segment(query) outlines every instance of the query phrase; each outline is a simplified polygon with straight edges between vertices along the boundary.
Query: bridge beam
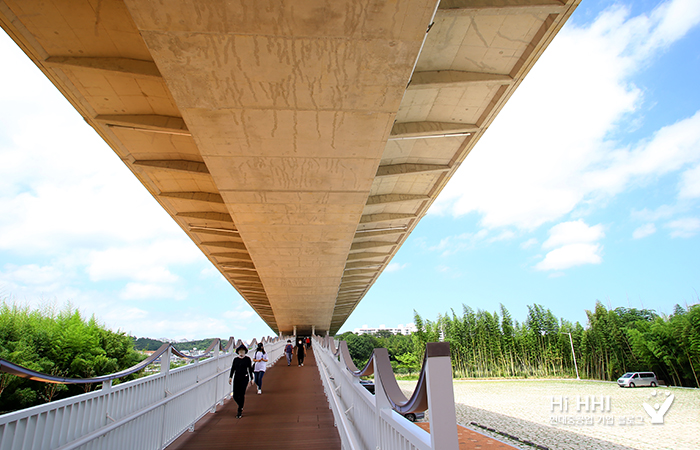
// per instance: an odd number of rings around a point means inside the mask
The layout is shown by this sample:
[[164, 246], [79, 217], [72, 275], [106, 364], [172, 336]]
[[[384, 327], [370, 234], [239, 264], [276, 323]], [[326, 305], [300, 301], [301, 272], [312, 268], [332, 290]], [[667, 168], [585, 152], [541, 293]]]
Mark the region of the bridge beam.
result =
[[430, 196], [425, 195], [403, 194], [385, 194], [381, 195], [369, 196], [366, 205], [378, 205], [382, 204], [395, 203], [417, 201], [422, 201], [429, 200]]
[[426, 164], [422, 164], [402, 163], [404, 164], [382, 165], [378, 167], [376, 175], [377, 177], [390, 176], [418, 173], [441, 172], [445, 172], [450, 170], [450, 166], [446, 165]]
[[166, 170], [193, 173], [210, 174], [205, 162], [184, 160], [135, 160], [132, 164], [136, 166], [146, 167]]
[[391, 247], [397, 245], [397, 243], [393, 241], [368, 241], [366, 242], [358, 242], [351, 245], [350, 251], [357, 250], [368, 249], [382, 247]]
[[182, 118], [178, 117], [158, 115], [97, 115], [95, 120], [106, 125], [116, 127], [144, 131], [158, 132], [169, 134], [191, 136]]
[[408, 90], [447, 88], [451, 88], [455, 87], [462, 88], [469, 85], [480, 84], [495, 84], [508, 85], [512, 83], [513, 79], [510, 75], [476, 72], [448, 70], [440, 70], [436, 71], [431, 71], [415, 72], [409, 85]]
[[450, 137], [450, 135], [463, 135], [478, 131], [480, 128], [475, 124], [444, 122], [424, 121], [422, 122], [409, 122], [395, 123], [392, 128], [391, 134], [388, 140], [419, 138], [442, 137]]
[[212, 241], [210, 242], [202, 242], [201, 245], [206, 246], [220, 247], [232, 249], [236, 249], [245, 251], [247, 250], [245, 244], [241, 241], [242, 242], [222, 241]]
[[413, 219], [417, 217], [417, 214], [394, 213], [380, 213], [378, 214], [367, 214], [362, 216], [360, 220], [360, 224], [374, 223], [381, 222], [399, 220], [409, 219]]
[[224, 201], [221, 195], [217, 193], [201, 192], [191, 192], [161, 192], [160, 196], [164, 197], [199, 201], [211, 203], [215, 203], [224, 204]]
[[226, 213], [209, 211], [195, 211], [193, 212], [183, 212], [175, 214], [177, 217], [181, 217], [194, 218], [208, 220], [233, 223], [233, 219], [231, 218], [230, 214]]
[[161, 74], [153, 61], [140, 60], [128, 58], [112, 57], [96, 57], [52, 56], [45, 59], [43, 63], [51, 67], [64, 68], [77, 68], [104, 71], [114, 73], [121, 73], [151, 78], [162, 78]]
[[438, 14], [449, 12], [457, 12], [474, 14], [483, 11], [497, 11], [502, 14], [560, 14], [566, 10], [567, 5], [558, 0], [499, 0], [497, 3], [492, 0], [442, 0], [439, 5]]

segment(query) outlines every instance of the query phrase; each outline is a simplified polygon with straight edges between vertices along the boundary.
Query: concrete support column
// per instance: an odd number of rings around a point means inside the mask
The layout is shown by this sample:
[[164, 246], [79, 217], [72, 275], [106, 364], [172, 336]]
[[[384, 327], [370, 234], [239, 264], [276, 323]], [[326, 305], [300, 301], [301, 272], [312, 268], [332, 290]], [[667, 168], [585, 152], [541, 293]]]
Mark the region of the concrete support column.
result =
[[293, 334], [295, 339], [296, 339], [297, 333], [297, 327], [298, 326], [294, 325], [293, 330]]
[[427, 355], [426, 368], [426, 377], [429, 413], [430, 413], [430, 428], [431, 448], [443, 450], [459, 450], [453, 387], [452, 370], [449, 343], [429, 343], [426, 348]]
[[315, 336], [316, 332], [315, 331], [315, 325], [312, 325], [312, 336]]

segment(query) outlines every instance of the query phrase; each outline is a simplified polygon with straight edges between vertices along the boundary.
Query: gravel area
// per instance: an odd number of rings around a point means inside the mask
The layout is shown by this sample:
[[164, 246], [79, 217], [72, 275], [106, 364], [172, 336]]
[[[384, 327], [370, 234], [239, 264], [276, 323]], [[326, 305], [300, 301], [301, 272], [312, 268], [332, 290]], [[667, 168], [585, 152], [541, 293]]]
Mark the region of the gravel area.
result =
[[[471, 380], [454, 382], [456, 408], [459, 424], [494, 437], [524, 450], [536, 449], [533, 445], [523, 444], [525, 440], [549, 449], [576, 450], [600, 449], [621, 450], [627, 449], [652, 450], [662, 449], [687, 450], [700, 448], [700, 390], [673, 388], [644, 388], [622, 389], [613, 383], [567, 380]], [[665, 402], [671, 405], [663, 416], [664, 424], [652, 424], [650, 415], [644, 410], [643, 403], [660, 408]], [[400, 381], [401, 388], [411, 393], [416, 382]], [[505, 434], [516, 436], [520, 441], [509, 439]], [[494, 429], [488, 432], [484, 427]], [[578, 412], [579, 401], [582, 408]]]

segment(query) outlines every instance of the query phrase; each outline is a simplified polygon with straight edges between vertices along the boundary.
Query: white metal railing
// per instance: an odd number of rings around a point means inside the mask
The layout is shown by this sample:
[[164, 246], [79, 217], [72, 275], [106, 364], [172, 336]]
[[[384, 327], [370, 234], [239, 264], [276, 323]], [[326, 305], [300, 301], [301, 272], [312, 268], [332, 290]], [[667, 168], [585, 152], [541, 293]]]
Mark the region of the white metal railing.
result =
[[[0, 450], [67, 450], [71, 449], [162, 450], [209, 412], [213, 412], [232, 393], [228, 381], [228, 375], [234, 355], [234, 341], [232, 337], [224, 349], [217, 340], [205, 355], [190, 358], [194, 363], [170, 371], [170, 355], [186, 356], [169, 346], [160, 348], [161, 373], [113, 386], [111, 380], [133, 372], [128, 370], [109, 376], [95, 378], [93, 382], [102, 382], [102, 389], [0, 416]], [[59, 379], [27, 370], [0, 360], [0, 370], [40, 381], [78, 383], [86, 380]], [[285, 342], [283, 338], [263, 339], [270, 366], [282, 356]], [[139, 370], [143, 364], [133, 366]]]
[[[337, 351], [333, 339], [315, 338], [314, 346], [317, 363], [326, 394], [340, 437], [343, 450], [394, 450], [403, 449], [432, 450], [458, 450], [456, 418], [452, 382], [452, 371], [448, 343], [428, 344], [419, 383], [410, 399], [406, 399], [400, 391], [393, 375], [386, 349], [376, 349], [364, 370], [358, 370], [349, 358], [346, 343], [341, 342]], [[405, 413], [426, 410], [430, 411], [430, 433], [409, 421], [395, 410]], [[374, 373], [375, 394], [373, 395], [360, 384], [360, 376]]]

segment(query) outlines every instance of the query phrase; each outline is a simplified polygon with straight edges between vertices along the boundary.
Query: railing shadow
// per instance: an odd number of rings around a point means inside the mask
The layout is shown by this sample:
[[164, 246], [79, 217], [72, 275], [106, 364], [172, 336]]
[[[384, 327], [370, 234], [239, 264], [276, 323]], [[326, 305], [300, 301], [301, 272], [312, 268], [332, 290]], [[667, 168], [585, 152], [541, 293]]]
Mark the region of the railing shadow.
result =
[[[346, 341], [340, 341], [337, 345], [332, 337], [316, 338], [316, 343], [326, 355], [322, 376], [338, 428], [345, 446], [349, 448], [385, 448], [450, 450], [458, 448], [456, 417], [452, 384], [452, 370], [449, 344], [444, 342], [427, 344], [418, 381], [412, 394], [407, 398], [400, 388], [393, 372], [387, 349], [375, 348], [368, 362], [362, 369], [358, 369], [352, 360]], [[420, 428], [404, 419], [403, 414], [421, 412], [430, 411], [431, 431], [429, 435]], [[375, 395], [368, 397], [366, 389], [359, 383], [360, 377], [375, 375]]]

